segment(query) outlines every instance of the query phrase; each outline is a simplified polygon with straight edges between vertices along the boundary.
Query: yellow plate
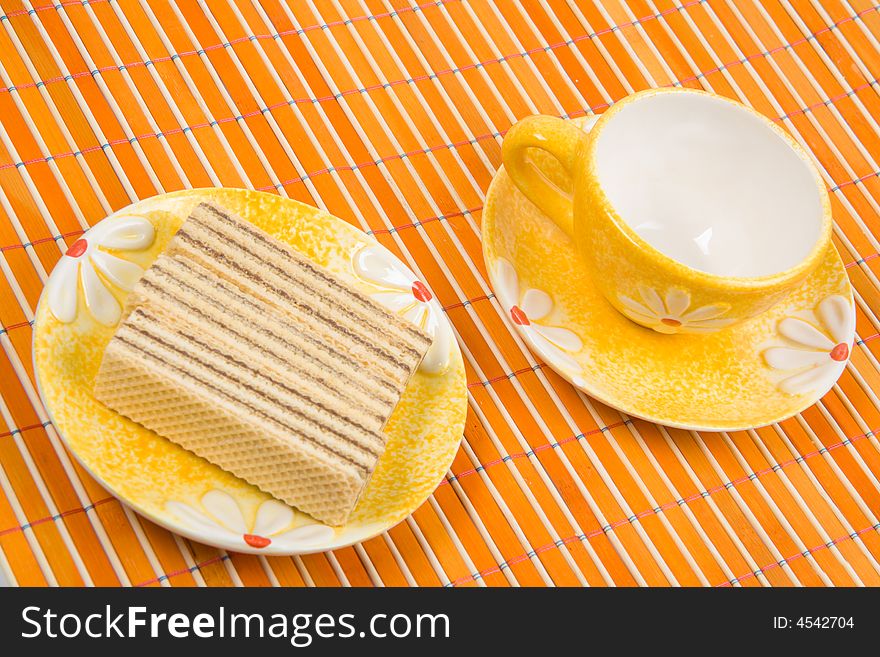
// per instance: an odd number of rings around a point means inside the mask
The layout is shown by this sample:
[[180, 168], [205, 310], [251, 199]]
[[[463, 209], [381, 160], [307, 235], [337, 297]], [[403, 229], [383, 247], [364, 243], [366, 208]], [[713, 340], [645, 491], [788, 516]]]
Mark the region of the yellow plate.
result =
[[[484, 256], [493, 288], [511, 324], [544, 362], [587, 394], [630, 415], [671, 426], [708, 431], [737, 430], [766, 425], [788, 418], [816, 402], [831, 388], [847, 364], [855, 335], [855, 310], [849, 280], [840, 257], [833, 247], [800, 289], [760, 317], [715, 333], [666, 335], [641, 327], [625, 318], [607, 302], [579, 262], [574, 245], [563, 232], [520, 193], [502, 168], [495, 176], [488, 192], [482, 220]], [[700, 308], [681, 308], [678, 299], [664, 299], [647, 289], [638, 301], [640, 312], [700, 326]], [[535, 154], [536, 163], [553, 181], [565, 183], [560, 167], [544, 154]], [[582, 119], [578, 124], [587, 131], [592, 123]]]
[[[338, 548], [373, 537], [405, 518], [428, 498], [451, 465], [462, 435], [467, 406], [465, 373], [460, 351], [441, 307], [404, 264], [372, 238], [343, 221], [315, 208], [270, 194], [232, 189], [203, 189], [160, 195], [134, 204], [111, 215], [84, 234], [57, 264], [40, 299], [34, 331], [34, 360], [40, 392], [53, 424], [80, 463], [113, 494], [150, 520], [194, 540], [229, 550], [274, 555], [302, 554]], [[114, 332], [119, 307], [139, 271], [156, 259], [194, 205], [210, 199], [262, 228], [383, 303], [436, 333], [432, 355], [413, 377], [387, 425], [388, 446], [348, 524], [337, 528], [322, 525], [252, 486], [98, 403], [90, 393], [104, 348]]]

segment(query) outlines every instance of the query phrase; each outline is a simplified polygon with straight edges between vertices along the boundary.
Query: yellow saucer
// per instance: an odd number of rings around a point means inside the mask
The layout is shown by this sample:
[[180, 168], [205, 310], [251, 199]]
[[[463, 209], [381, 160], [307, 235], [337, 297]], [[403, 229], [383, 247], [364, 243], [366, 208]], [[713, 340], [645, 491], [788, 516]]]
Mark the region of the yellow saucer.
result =
[[[833, 386], [849, 359], [855, 332], [855, 309], [849, 280], [840, 257], [833, 247], [800, 289], [761, 316], [715, 333], [699, 334], [701, 323], [712, 321], [708, 309], [690, 308], [679, 298], [665, 298], [644, 289], [633, 310], [661, 322], [685, 324], [698, 333], [666, 335], [642, 327], [625, 318], [607, 302], [579, 262], [574, 243], [518, 191], [502, 168], [495, 176], [488, 191], [482, 221], [483, 250], [491, 284], [511, 324], [541, 360], [585, 393], [630, 415], [674, 427], [712, 431], [750, 429], [786, 419], [816, 402]], [[540, 152], [534, 162], [552, 179], [564, 185], [560, 166]], [[582, 129], [589, 130], [591, 121], [579, 120]]]
[[[465, 373], [461, 354], [442, 308], [406, 266], [372, 238], [343, 221], [315, 208], [270, 194], [232, 189], [203, 189], [166, 194], [135, 203], [103, 220], [74, 243], [53, 271], [39, 302], [34, 330], [34, 363], [41, 395], [53, 423], [75, 457], [108, 490], [151, 521], [194, 540], [233, 551], [275, 555], [301, 554], [338, 548], [373, 537], [405, 518], [426, 500], [449, 470], [462, 436], [467, 406]], [[150, 266], [196, 203], [211, 200], [271, 233], [381, 302], [435, 333], [434, 350], [415, 374], [386, 427], [388, 446], [348, 524], [330, 528], [274, 499], [254, 487], [98, 403], [90, 393], [104, 348], [114, 332], [118, 311], [140, 270]]]

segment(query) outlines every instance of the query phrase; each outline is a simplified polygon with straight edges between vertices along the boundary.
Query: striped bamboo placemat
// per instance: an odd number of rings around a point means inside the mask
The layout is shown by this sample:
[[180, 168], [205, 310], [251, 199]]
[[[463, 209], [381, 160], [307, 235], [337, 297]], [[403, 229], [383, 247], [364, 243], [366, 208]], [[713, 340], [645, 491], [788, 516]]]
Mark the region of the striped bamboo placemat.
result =
[[[880, 362], [880, 219], [880, 86], [880, 7], [875, 0], [504, 0], [295, 0], [0, 0], [0, 451], [0, 571], [8, 581], [24, 585], [544, 585], [877, 585], [880, 581]], [[241, 186], [276, 192], [326, 209], [370, 232], [412, 266], [442, 301], [463, 348], [471, 402], [464, 441], [447, 479], [411, 518], [380, 537], [352, 548], [298, 558], [270, 558], [221, 552], [180, 538], [134, 515], [94, 482], [65, 452], [36, 395], [30, 355], [33, 313], [47, 273], [80, 232], [118, 207], [159, 192], [209, 185]], [[857, 346], [842, 379], [820, 403], [786, 422], [756, 431], [710, 434], [673, 430], [628, 418], [585, 397], [539, 363], [509, 329], [488, 284], [480, 249], [480, 212], [505, 131], [517, 118], [536, 112], [570, 117], [601, 111], [634, 89], [677, 85], [703, 88], [743, 101], [776, 120], [816, 156], [833, 196], [836, 244], [847, 264], [857, 303]]]

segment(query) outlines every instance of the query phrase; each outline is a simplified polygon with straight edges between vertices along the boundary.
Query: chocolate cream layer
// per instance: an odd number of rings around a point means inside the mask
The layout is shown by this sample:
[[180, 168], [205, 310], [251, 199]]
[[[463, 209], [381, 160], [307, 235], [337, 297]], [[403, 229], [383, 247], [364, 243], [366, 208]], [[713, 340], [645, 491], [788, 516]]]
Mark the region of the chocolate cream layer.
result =
[[246, 362], [246, 354], [227, 355], [216, 345], [212, 345], [185, 321], [175, 322], [138, 307], [116, 334], [119, 341], [143, 352], [156, 360], [162, 360], [168, 369], [196, 380], [205, 392], [245, 406], [249, 411], [258, 413], [288, 430], [291, 444], [298, 447], [306, 442], [349, 461], [367, 471], [371, 470], [385, 442], [380, 433], [363, 431], [328, 409], [312, 403], [292, 386], [277, 381]]
[[136, 305], [149, 307], [157, 312], [174, 315], [183, 311], [191, 322], [230, 351], [246, 348], [249, 359], [283, 379], [298, 384], [316, 400], [338, 409], [340, 413], [370, 429], [381, 429], [389, 413], [398, 400], [399, 390], [393, 383], [372, 372], [360, 373], [342, 353], [332, 350], [327, 343], [289, 323], [274, 307], [244, 294], [241, 290], [222, 281], [198, 264], [173, 257], [163, 258], [147, 271], [134, 292]]
[[370, 329], [369, 334], [373, 336], [387, 336], [390, 330], [397, 334], [391, 344], [412, 355], [422, 353], [431, 340], [416, 326], [400, 317], [369, 297], [359, 293], [331, 272], [310, 261], [288, 245], [275, 239], [249, 222], [245, 222], [214, 206], [205, 205], [198, 208], [191, 218], [191, 226], [199, 226], [213, 231], [224, 239], [233, 240], [262, 263], [271, 265], [275, 272], [295, 284], [292, 273], [297, 271], [297, 278], [303, 282], [308, 289], [316, 290], [320, 296], [353, 321], [356, 327]]
[[[170, 253], [180, 253], [212, 268], [220, 275], [249, 294], [277, 307], [313, 331], [320, 333], [338, 349], [346, 351], [352, 359], [364, 366], [380, 368], [397, 382], [407, 382], [431, 341], [413, 325], [377, 306], [370, 313], [359, 311], [355, 302], [362, 302], [367, 298], [351, 289], [347, 304], [328, 286], [317, 287], [297, 260], [275, 262], [282, 257], [265, 247], [261, 248], [245, 234], [224, 227], [215, 219], [205, 219], [204, 212], [195, 214], [181, 229], [168, 248]], [[230, 257], [229, 252], [235, 248], [235, 258]]]

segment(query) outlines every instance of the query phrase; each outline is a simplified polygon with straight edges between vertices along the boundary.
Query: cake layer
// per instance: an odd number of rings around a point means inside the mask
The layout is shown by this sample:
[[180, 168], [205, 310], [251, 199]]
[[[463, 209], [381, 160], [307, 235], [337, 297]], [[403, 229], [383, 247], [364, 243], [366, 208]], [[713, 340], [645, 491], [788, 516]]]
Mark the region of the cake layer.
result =
[[345, 523], [385, 448], [384, 427], [409, 380], [431, 343], [428, 335], [257, 228], [211, 205], [199, 205], [128, 296], [124, 319], [106, 349], [95, 385], [95, 397], [111, 408], [284, 501], [329, 524]]
[[113, 339], [106, 350], [95, 392], [97, 398], [112, 408], [123, 409], [126, 416], [276, 497], [329, 524], [344, 524], [358, 498], [367, 478], [363, 469], [345, 460], [333, 456], [305, 441], [294, 446], [289, 428], [192, 376], [183, 375], [179, 367], [154, 353], [122, 340]]

